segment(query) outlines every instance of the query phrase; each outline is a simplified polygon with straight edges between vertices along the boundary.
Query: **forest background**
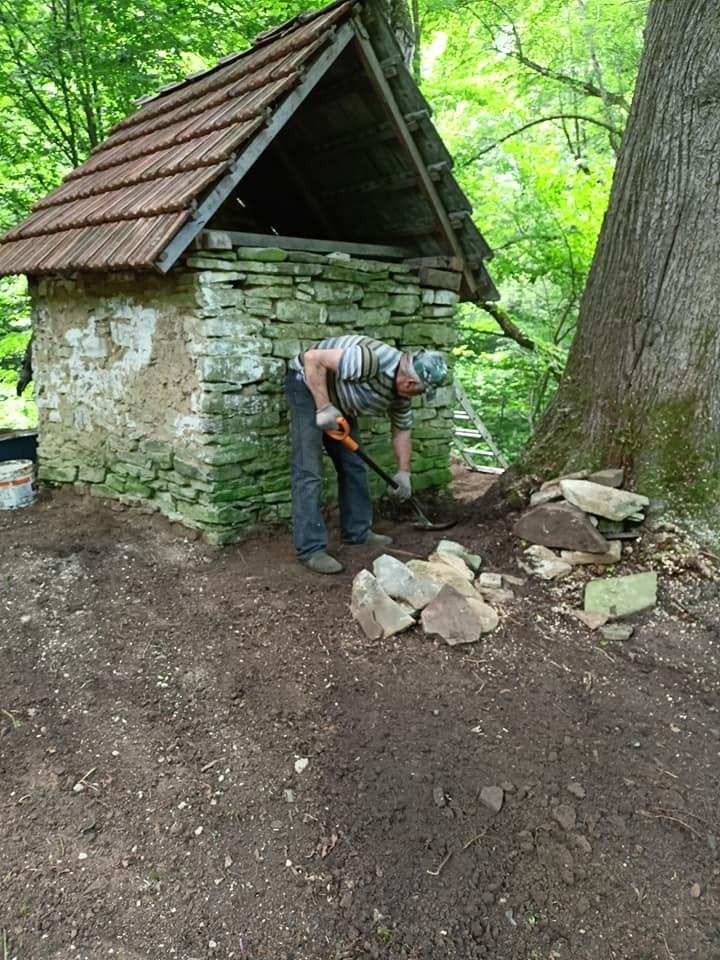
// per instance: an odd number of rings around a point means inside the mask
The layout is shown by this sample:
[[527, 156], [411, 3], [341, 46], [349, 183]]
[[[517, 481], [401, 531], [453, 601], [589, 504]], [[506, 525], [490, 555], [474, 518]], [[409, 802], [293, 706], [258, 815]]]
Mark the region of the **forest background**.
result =
[[[642, 46], [648, 0], [405, 0], [392, 0], [388, 11], [439, 130], [454, 157], [456, 177], [473, 204], [475, 219], [495, 254], [489, 268], [502, 297], [498, 303], [463, 305], [455, 372], [508, 460], [518, 453], [553, 396], [573, 337], [580, 302], [609, 195], [615, 162], [632, 97]], [[112, 7], [89, 0], [0, 0], [0, 234], [25, 217], [32, 203], [58, 184], [120, 120], [133, 111], [136, 99], [247, 47], [257, 34], [306, 9], [325, 6], [305, 0], [217, 0], [201, 5], [194, 0], [116, 0]], [[36, 417], [31, 387], [16, 397], [17, 374], [31, 329], [24, 278], [0, 280], [0, 427], [32, 428]]]

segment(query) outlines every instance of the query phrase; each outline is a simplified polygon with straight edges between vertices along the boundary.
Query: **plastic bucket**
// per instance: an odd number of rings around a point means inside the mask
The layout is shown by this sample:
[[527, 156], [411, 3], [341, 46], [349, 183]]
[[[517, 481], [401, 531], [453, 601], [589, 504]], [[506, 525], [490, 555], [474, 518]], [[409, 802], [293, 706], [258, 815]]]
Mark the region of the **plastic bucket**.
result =
[[32, 486], [33, 472], [33, 462], [29, 460], [12, 460], [0, 462], [0, 509], [14, 509], [28, 506], [33, 502], [34, 494]]

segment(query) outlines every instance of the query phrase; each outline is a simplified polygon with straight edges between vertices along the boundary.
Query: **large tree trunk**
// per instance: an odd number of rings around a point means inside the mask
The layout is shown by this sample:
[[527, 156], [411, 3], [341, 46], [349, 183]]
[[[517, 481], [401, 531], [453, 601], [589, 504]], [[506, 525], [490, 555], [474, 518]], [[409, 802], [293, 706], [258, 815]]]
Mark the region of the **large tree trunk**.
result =
[[546, 477], [570, 469], [624, 466], [637, 489], [698, 517], [709, 516], [720, 494], [720, 152], [720, 19], [716, 0], [653, 0], [649, 10], [645, 47], [633, 104], [621, 149], [608, 208], [581, 307], [578, 328], [559, 391], [534, 436], [507, 477], [507, 485], [530, 473]]

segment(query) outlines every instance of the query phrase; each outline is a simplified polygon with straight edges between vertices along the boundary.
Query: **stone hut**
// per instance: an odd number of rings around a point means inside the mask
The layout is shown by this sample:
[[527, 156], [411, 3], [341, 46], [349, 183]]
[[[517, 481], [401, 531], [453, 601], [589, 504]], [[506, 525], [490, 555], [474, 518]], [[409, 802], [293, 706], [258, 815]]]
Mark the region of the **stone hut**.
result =
[[[236, 539], [257, 524], [289, 518], [289, 443], [282, 381], [289, 357], [322, 337], [358, 331], [409, 349], [424, 346], [447, 349], [455, 340], [455, 302], [497, 296], [483, 263], [491, 253], [472, 220], [468, 202], [452, 176], [452, 163], [378, 6], [343, 0], [260, 35], [250, 49], [143, 100], [61, 185], [37, 203], [29, 216], [0, 240], [0, 275], [27, 274], [33, 312], [33, 364], [39, 415], [38, 471], [40, 480], [149, 506], [221, 543]], [[413, 471], [417, 489], [448, 483], [453, 391], [448, 388], [415, 410]], [[366, 431], [366, 449], [389, 467], [388, 425], [375, 420]]]

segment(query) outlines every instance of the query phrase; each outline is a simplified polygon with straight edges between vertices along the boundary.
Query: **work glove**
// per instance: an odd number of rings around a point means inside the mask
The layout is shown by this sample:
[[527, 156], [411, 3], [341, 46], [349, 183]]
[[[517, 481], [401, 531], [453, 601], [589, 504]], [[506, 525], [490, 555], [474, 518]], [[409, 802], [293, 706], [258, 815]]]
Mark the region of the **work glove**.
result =
[[337, 420], [344, 415], [332, 404], [327, 404], [316, 410], [316, 416], [315, 421], [318, 428], [322, 430], [339, 430]]
[[394, 481], [397, 485], [397, 487], [388, 486], [388, 492], [389, 496], [398, 501], [403, 502], [409, 499], [412, 495], [411, 477], [409, 471], [398, 471], [393, 478]]

